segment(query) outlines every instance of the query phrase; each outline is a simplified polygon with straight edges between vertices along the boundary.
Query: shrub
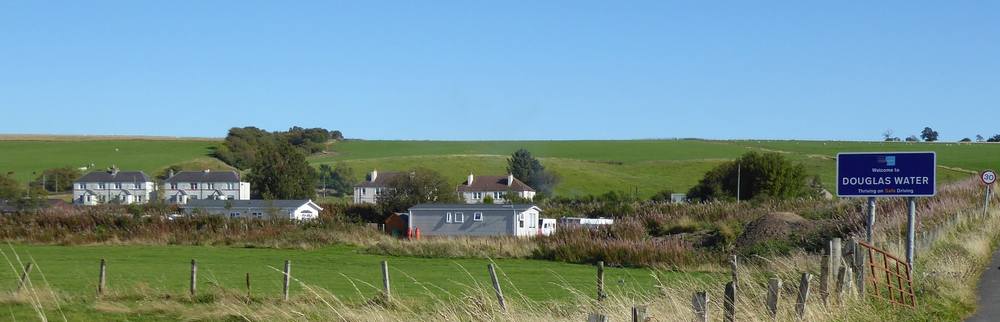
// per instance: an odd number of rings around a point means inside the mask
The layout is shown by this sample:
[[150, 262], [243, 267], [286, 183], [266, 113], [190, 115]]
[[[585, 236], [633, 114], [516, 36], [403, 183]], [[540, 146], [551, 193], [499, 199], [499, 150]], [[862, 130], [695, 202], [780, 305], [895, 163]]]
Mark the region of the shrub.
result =
[[716, 200], [727, 200], [736, 198], [738, 189], [742, 199], [765, 198], [785, 199], [808, 196], [812, 194], [807, 182], [807, 177], [805, 169], [801, 164], [796, 164], [784, 158], [781, 154], [772, 152], [766, 153], [748, 152], [735, 161], [724, 163], [709, 171], [697, 185], [691, 188], [688, 194], [689, 198], [705, 201]]

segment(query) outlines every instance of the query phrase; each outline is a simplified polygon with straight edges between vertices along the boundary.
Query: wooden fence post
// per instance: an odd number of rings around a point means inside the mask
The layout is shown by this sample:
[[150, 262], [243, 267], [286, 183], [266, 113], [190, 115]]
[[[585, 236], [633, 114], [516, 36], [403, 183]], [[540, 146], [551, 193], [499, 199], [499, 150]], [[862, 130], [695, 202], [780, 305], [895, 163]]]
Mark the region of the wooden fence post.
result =
[[391, 294], [389, 273], [387, 261], [382, 261], [381, 265], [382, 271], [382, 276], [384, 289], [384, 293], [386, 301], [391, 301]]
[[810, 280], [812, 279], [812, 275], [808, 273], [802, 273], [800, 281], [798, 299], [797, 298], [796, 308], [797, 318], [800, 320], [804, 319], [806, 307], [806, 302], [808, 298], [810, 289]]
[[196, 295], [196, 291], [197, 285], [196, 287], [197, 275], [197, 263], [195, 259], [191, 259], [191, 265], [190, 284], [189, 289], [191, 297], [195, 297]]
[[506, 312], [506, 306], [505, 301], [500, 285], [497, 275], [495, 271], [494, 265], [492, 263], [488, 265], [488, 269], [498, 302], [502, 310]]
[[33, 263], [29, 262], [25, 265], [25, 266], [23, 271], [17, 288], [15, 292], [18, 292], [22, 290], [26, 285], [29, 282], [30, 274], [33, 268]]
[[831, 248], [830, 252], [831, 258], [831, 269], [830, 271], [831, 277], [836, 275], [839, 270], [841, 266], [842, 260], [842, 242], [841, 238], [833, 238], [831, 242]]
[[632, 322], [645, 322], [647, 319], [646, 310], [647, 312], [647, 307], [645, 306], [633, 306], [632, 309]]
[[729, 322], [736, 322], [736, 295], [737, 289], [735, 284], [736, 283], [732, 281], [727, 283], [725, 288], [724, 309], [724, 321]]
[[102, 258], [100, 261], [99, 273], [98, 294], [99, 296], [104, 294], [105, 287], [106, 283], [106, 260]]
[[854, 244], [854, 257], [852, 270], [855, 281], [853, 286], [854, 286], [859, 296], [864, 296], [866, 288], [865, 278], [866, 274], [866, 256], [869, 249], [856, 242]]
[[[821, 299], [824, 306], [827, 306], [827, 304], [830, 287], [829, 287], [831, 278], [830, 274], [831, 266], [831, 261], [833, 257], [829, 251], [830, 250], [824, 250], [824, 253], [828, 253], [821, 256], [821, 261], [819, 293]], [[832, 249], [832, 246], [829, 248]]]
[[772, 320], [776, 320], [777, 316], [777, 306], [779, 299], [782, 286], [781, 280], [777, 278], [770, 278], [768, 282], [768, 292], [766, 300], [766, 304], [768, 312]]
[[598, 261], [597, 266], [597, 281], [596, 279], [597, 287], [597, 300], [602, 301], [606, 298], [604, 278], [604, 261]]
[[246, 283], [247, 295], [248, 303], [252, 297], [251, 281], [249, 272], [247, 272], [245, 278], [246, 276]]
[[696, 292], [693, 297], [692, 304], [695, 316], [695, 321], [700, 322], [707, 322], [709, 319], [709, 298], [707, 293], [702, 291], [703, 292]]
[[291, 271], [290, 273], [291, 268], [291, 264], [290, 260], [285, 260], [284, 266], [283, 289], [283, 298], [285, 301], [289, 300], [289, 294]]
[[738, 264], [738, 258], [736, 254], [732, 255], [730, 261], [732, 280], [736, 288], [739, 288]]
[[605, 314], [593, 313], [589, 313], [588, 316], [588, 322], [607, 322], [609, 321], [608, 316], [604, 315]]
[[851, 292], [851, 285], [852, 281], [851, 272], [851, 268], [845, 265], [841, 267], [837, 275], [837, 285], [836, 290], [837, 296], [837, 300], [839, 304], [843, 304], [843, 297], [845, 292]]

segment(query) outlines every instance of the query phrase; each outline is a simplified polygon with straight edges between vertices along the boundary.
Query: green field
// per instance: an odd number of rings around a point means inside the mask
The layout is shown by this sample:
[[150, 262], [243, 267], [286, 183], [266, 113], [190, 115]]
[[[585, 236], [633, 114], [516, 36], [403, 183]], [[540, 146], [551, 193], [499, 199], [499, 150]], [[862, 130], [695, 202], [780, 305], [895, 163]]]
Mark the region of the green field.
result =
[[[332, 144], [330, 152], [309, 157], [313, 165], [344, 162], [353, 168], [359, 181], [372, 169], [383, 171], [400, 171], [419, 166], [439, 171], [457, 185], [470, 173], [499, 175], [506, 172], [506, 158], [516, 149], [525, 148], [541, 159], [546, 166], [560, 175], [562, 181], [555, 189], [556, 194], [566, 196], [600, 194], [610, 190], [637, 191], [645, 197], [665, 189], [682, 192], [690, 188], [712, 167], [752, 150], [781, 152], [791, 159], [804, 164], [811, 173], [819, 175], [826, 186], [834, 186], [835, 157], [838, 152], [855, 151], [934, 151], [938, 153], [939, 179], [942, 183], [968, 177], [971, 173], [985, 168], [1000, 168], [1000, 144], [908, 143], [813, 141], [755, 141], [652, 140], [594, 141], [376, 141], [350, 140]], [[14, 173], [15, 178], [24, 181], [44, 169], [63, 166], [81, 167], [93, 163], [98, 170], [114, 164], [123, 169], [140, 169], [151, 175], [171, 164], [188, 164], [192, 168], [225, 166], [208, 155], [219, 141], [203, 140], [81, 140], [0, 140], [0, 171]]]
[[[292, 260], [292, 275], [303, 283], [328, 290], [345, 302], [358, 302], [375, 297], [381, 285], [380, 261], [389, 260], [394, 293], [397, 298], [418, 303], [437, 297], [459, 296], [472, 285], [488, 287], [490, 278], [485, 267], [490, 261], [482, 259], [434, 259], [380, 256], [361, 254], [348, 246], [334, 246], [312, 250], [264, 249], [189, 246], [43, 246], [15, 245], [12, 250], [6, 246], [2, 248], [4, 255], [17, 266], [13, 253], [17, 253], [22, 261], [33, 261], [36, 267], [31, 277], [36, 288], [51, 288], [69, 299], [61, 309], [73, 320], [101, 317], [106, 320], [110, 315], [98, 315], [93, 310], [93, 295], [96, 291], [99, 258], [108, 260], [107, 274], [109, 293], [117, 294], [151, 293], [184, 297], [188, 289], [191, 259], [198, 259], [199, 281], [198, 288], [206, 293], [217, 292], [221, 288], [245, 292], [245, 273], [251, 273], [254, 297], [280, 299], [282, 275], [279, 271], [286, 259]], [[572, 289], [587, 295], [593, 293], [595, 271], [593, 266], [559, 263], [546, 261], [505, 259], [494, 261], [505, 276], [504, 284], [510, 298], [523, 298], [535, 301], [562, 301], [572, 296]], [[609, 268], [606, 273], [610, 292], [651, 290], [653, 286], [651, 271], [644, 269]], [[13, 266], [0, 271], [0, 288], [15, 289], [18, 279]], [[660, 278], [668, 282], [676, 278], [712, 279], [715, 275], [660, 272]], [[30, 320], [33, 313], [29, 305], [7, 305], [18, 317]], [[310, 297], [299, 284], [292, 284], [292, 295]], [[135, 316], [119, 316], [115, 319], [139, 318]]]
[[142, 170], [151, 176], [171, 164], [195, 162], [218, 166], [220, 162], [209, 156], [212, 148], [217, 145], [219, 141], [197, 140], [123, 140], [67, 140], [49, 141], [19, 140], [0, 140], [0, 170], [4, 173], [13, 172], [15, 178], [23, 182], [34, 178], [33, 172], [39, 173], [45, 169], [68, 166], [76, 168], [88, 166], [93, 164], [95, 169], [103, 169], [115, 165], [124, 170]]
[[487, 174], [502, 174], [506, 172], [506, 158], [518, 148], [525, 148], [541, 159], [546, 166], [559, 174], [562, 179], [555, 192], [559, 195], [576, 195], [599, 194], [610, 190], [639, 191], [640, 195], [648, 196], [664, 189], [683, 192], [698, 182], [706, 171], [726, 160], [731, 160], [748, 151], [774, 151], [783, 153], [789, 158], [805, 165], [810, 173], [819, 175], [825, 186], [833, 187], [835, 179], [835, 157], [838, 152], [857, 151], [934, 151], [938, 153], [939, 181], [943, 183], [966, 178], [974, 171], [989, 167], [991, 163], [1000, 163], [1000, 144], [919, 143], [915, 144], [870, 142], [776, 141], [631, 140], [621, 141], [483, 141], [479, 142], [405, 141], [346, 141], [334, 145], [331, 153], [311, 157], [310, 161], [316, 164], [344, 162], [354, 169], [360, 181], [371, 168], [383, 171], [399, 171], [418, 166], [437, 170], [457, 184], [461, 183], [468, 173]]

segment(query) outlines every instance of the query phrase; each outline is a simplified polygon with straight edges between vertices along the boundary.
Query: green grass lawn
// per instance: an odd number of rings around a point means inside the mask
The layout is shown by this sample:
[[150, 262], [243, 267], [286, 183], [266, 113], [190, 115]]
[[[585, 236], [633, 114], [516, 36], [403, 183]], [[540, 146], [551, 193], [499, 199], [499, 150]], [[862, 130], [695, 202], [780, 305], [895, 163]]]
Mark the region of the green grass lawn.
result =
[[67, 166], [76, 168], [94, 164], [96, 169], [105, 169], [113, 164], [124, 170], [141, 170], [152, 176], [158, 171], [172, 164], [188, 162], [195, 162], [211, 164], [221, 164], [217, 160], [209, 156], [212, 147], [218, 145], [218, 141], [196, 140], [103, 140], [59, 141], [17, 141], [0, 140], [0, 170], [4, 173], [13, 172], [16, 179], [23, 182], [34, 179], [33, 172], [40, 172], [46, 169]]
[[[188, 289], [191, 258], [199, 261], [199, 290], [210, 292], [218, 287], [245, 291], [245, 273], [250, 273], [255, 297], [280, 298], [282, 276], [279, 271], [285, 259], [292, 260], [292, 275], [303, 283], [324, 288], [344, 300], [357, 302], [373, 298], [381, 287], [380, 262], [388, 259], [394, 294], [397, 298], [418, 302], [429, 300], [428, 293], [439, 297], [458, 296], [473, 284], [489, 287], [486, 259], [436, 259], [380, 256], [361, 254], [348, 246], [334, 246], [312, 250], [287, 250], [189, 246], [49, 246], [15, 245], [14, 249], [23, 261], [32, 260], [37, 266], [31, 275], [36, 287], [44, 285], [43, 278], [51, 288], [74, 299], [64, 304], [65, 310], [81, 319], [103, 316], [92, 310], [100, 257], [108, 261], [107, 275], [110, 292], [135, 293], [137, 289], [151, 289], [158, 293], [184, 296]], [[497, 266], [505, 276], [504, 286], [509, 298], [524, 298], [536, 301], [562, 301], [572, 296], [571, 289], [587, 294], [593, 293], [595, 270], [593, 266], [533, 260], [496, 260]], [[644, 269], [608, 268], [606, 278], [610, 292], [650, 290], [654, 287], [651, 271]], [[718, 277], [714, 274], [661, 273], [660, 278], [669, 282], [676, 279], [710, 279]], [[13, 290], [17, 283], [17, 275], [11, 267], [0, 271], [0, 287]], [[0, 303], [24, 318], [32, 314], [30, 306]], [[296, 283], [292, 288], [293, 296], [310, 296]], [[13, 251], [4, 245], [3, 252], [13, 261]]]

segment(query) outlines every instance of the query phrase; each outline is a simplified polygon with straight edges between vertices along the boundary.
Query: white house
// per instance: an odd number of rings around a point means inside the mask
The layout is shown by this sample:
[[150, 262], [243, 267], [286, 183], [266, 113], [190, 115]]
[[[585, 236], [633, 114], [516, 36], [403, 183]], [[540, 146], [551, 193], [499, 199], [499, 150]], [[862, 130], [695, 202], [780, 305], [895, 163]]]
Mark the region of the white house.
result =
[[457, 188], [459, 195], [468, 204], [481, 203], [488, 196], [493, 199], [494, 203], [506, 203], [506, 194], [511, 193], [518, 195], [521, 198], [529, 201], [533, 200], [535, 193], [533, 189], [510, 174], [506, 176], [475, 176], [471, 173], [465, 181]]
[[250, 200], [250, 183], [240, 181], [240, 175], [234, 171], [215, 171], [205, 170], [203, 171], [183, 171], [175, 174], [171, 173], [164, 183], [163, 195], [169, 203], [185, 204], [192, 200]]
[[614, 219], [608, 218], [594, 218], [572, 217], [564, 217], [559, 219], [559, 225], [563, 227], [572, 227], [577, 226], [591, 228], [601, 226], [614, 224]]
[[398, 172], [390, 172], [380, 173], [376, 170], [372, 170], [365, 180], [354, 187], [353, 203], [358, 204], [367, 203], [372, 204], [377, 202], [378, 196], [388, 189], [389, 183], [396, 177], [403, 174]]
[[318, 218], [319, 214], [323, 209], [311, 200], [222, 200], [200, 199], [190, 201], [180, 207], [184, 213], [191, 215], [219, 215], [234, 218], [268, 219], [275, 218], [298, 220], [306, 220]]
[[109, 203], [116, 204], [140, 204], [148, 202], [155, 189], [155, 185], [149, 177], [142, 171], [120, 171], [116, 168], [106, 171], [90, 172], [74, 182], [73, 189], [73, 203], [84, 205], [93, 205]]

